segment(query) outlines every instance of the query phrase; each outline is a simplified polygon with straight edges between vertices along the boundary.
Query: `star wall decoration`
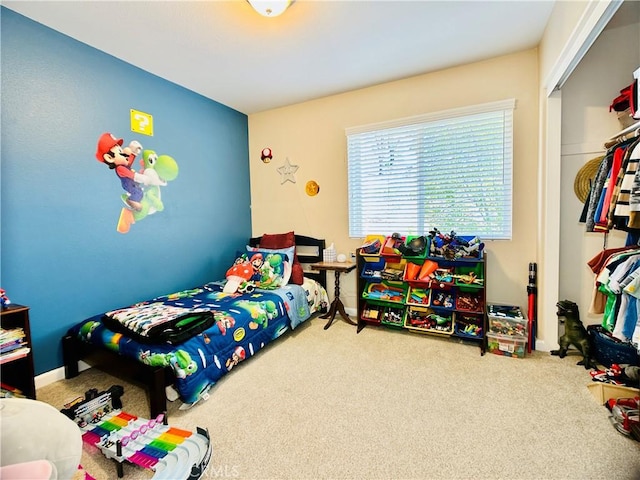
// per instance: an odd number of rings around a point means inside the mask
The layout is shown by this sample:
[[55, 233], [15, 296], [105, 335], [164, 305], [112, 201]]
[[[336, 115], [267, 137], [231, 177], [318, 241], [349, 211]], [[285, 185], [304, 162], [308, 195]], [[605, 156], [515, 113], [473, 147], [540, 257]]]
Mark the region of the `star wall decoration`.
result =
[[296, 183], [294, 175], [298, 169], [298, 165], [291, 165], [288, 158], [287, 158], [283, 166], [277, 168], [277, 169], [281, 176], [281, 185], [290, 180], [292, 183]]

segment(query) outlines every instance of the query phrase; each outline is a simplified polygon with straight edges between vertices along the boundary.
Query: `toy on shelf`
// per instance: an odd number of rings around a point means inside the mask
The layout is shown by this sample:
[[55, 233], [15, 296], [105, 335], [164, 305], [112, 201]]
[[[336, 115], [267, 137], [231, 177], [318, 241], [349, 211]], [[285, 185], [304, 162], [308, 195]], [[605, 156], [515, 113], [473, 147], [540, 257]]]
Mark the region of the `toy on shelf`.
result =
[[12, 303], [6, 294], [6, 292], [4, 289], [0, 288], [0, 304], [1, 308], [6, 308]]
[[393, 233], [392, 235], [386, 238], [381, 250], [380, 255], [386, 258], [389, 262], [399, 261], [402, 256], [402, 253], [400, 249], [404, 244], [406, 237], [401, 235], [398, 233]]
[[208, 430], [197, 426], [195, 432], [168, 426], [166, 413], [160, 414], [155, 418], [148, 420], [121, 410], [120, 396], [124, 393], [121, 386], [112, 386], [109, 390], [99, 393], [94, 388], [85, 394], [85, 399], [79, 398], [66, 405], [62, 412], [76, 422], [83, 433], [82, 438], [84, 443], [100, 450], [106, 458], [113, 459], [116, 463], [118, 478], [123, 478], [123, 462], [128, 462], [154, 471], [153, 480], [188, 480], [201, 478], [209, 463], [212, 451]]
[[381, 321], [386, 324], [396, 326], [402, 326], [404, 321], [404, 309], [400, 308], [387, 307], [384, 311], [383, 316]]
[[473, 338], [478, 338], [482, 336], [483, 332], [482, 324], [483, 320], [481, 316], [477, 314], [467, 314], [456, 312], [455, 327], [455, 333], [464, 337]]
[[452, 316], [438, 313], [429, 308], [421, 308], [409, 307], [407, 311], [405, 322], [405, 326], [412, 329], [426, 331], [430, 331], [438, 333], [449, 334], [453, 333]]
[[427, 252], [427, 238], [423, 235], [421, 236], [410, 236], [406, 237], [406, 241], [397, 248], [405, 258], [421, 258], [425, 256]]
[[461, 310], [472, 312], [482, 312], [484, 308], [483, 300], [481, 294], [474, 292], [470, 292], [460, 291], [456, 299], [456, 309]]
[[465, 258], [479, 258], [482, 254], [484, 247], [484, 243], [482, 243], [478, 237], [468, 237], [457, 235], [454, 230], [447, 234], [440, 232], [436, 227], [429, 232], [430, 244], [429, 256], [440, 256], [450, 260]]
[[365, 293], [367, 298], [374, 300], [379, 300], [393, 302], [404, 302], [405, 290], [401, 287], [395, 287], [382, 283], [372, 283]]
[[442, 291], [436, 291], [434, 290], [431, 292], [430, 303], [431, 306], [449, 309], [453, 309], [455, 304], [454, 295], [452, 292]]
[[407, 304], [413, 304], [418, 305], [429, 306], [430, 302], [430, 289], [427, 288], [411, 287], [407, 299]]

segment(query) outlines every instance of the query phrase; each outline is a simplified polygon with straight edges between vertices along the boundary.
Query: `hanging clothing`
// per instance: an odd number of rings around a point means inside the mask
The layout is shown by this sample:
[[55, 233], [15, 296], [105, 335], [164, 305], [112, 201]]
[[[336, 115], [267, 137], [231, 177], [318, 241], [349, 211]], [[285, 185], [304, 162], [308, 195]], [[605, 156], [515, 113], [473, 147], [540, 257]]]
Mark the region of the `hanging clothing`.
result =
[[588, 265], [596, 275], [594, 284], [595, 288], [590, 313], [603, 313], [602, 326], [615, 337], [626, 342], [630, 341], [637, 345], [636, 341], [640, 336], [640, 249], [636, 246], [605, 250], [589, 261]]
[[[619, 142], [609, 148], [600, 165], [588, 197], [588, 203], [583, 210], [580, 220], [584, 217], [587, 232], [607, 232], [614, 228], [625, 230], [629, 229], [629, 217], [626, 213], [627, 204], [632, 202], [631, 198], [638, 170], [640, 150], [636, 151], [640, 138], [630, 138]], [[638, 221], [640, 225], [640, 178], [638, 178]], [[616, 210], [619, 204], [621, 209]]]
[[596, 226], [604, 231], [608, 231], [609, 227], [608, 216], [618, 177], [627, 148], [626, 146], [620, 146], [614, 150], [612, 165], [608, 176], [604, 194], [601, 199], [602, 201], [599, 214], [596, 221]]
[[629, 271], [625, 274], [620, 276], [618, 281], [620, 300], [620, 307], [618, 315], [615, 320], [615, 325], [612, 334], [617, 338], [624, 341], [629, 341], [633, 338], [635, 329], [638, 323], [638, 316], [637, 299], [629, 294], [626, 290], [628, 285], [632, 284], [635, 279], [640, 279], [640, 260], [636, 260], [630, 267]]
[[[635, 173], [633, 182], [630, 190], [629, 201], [629, 218], [628, 227], [636, 229], [640, 229], [640, 169], [639, 167]], [[637, 146], [634, 150], [638, 149]], [[635, 150], [633, 155], [635, 156]]]
[[613, 150], [610, 149], [606, 154], [595, 176], [591, 191], [589, 198], [589, 204], [586, 217], [586, 232], [593, 232], [595, 227], [595, 214], [605, 184], [607, 179], [613, 158]]
[[629, 146], [624, 171], [620, 185], [620, 190], [616, 202], [613, 218], [613, 224], [618, 228], [623, 227], [617, 221], [620, 217], [624, 218], [628, 218], [630, 213], [629, 204], [631, 191], [640, 160], [640, 137], [633, 144]]
[[612, 254], [605, 259], [600, 269], [595, 272], [596, 274], [591, 304], [589, 308], [589, 313], [596, 314], [605, 314], [603, 321], [603, 325], [607, 330], [612, 331], [606, 325], [612, 326], [615, 321], [614, 319], [616, 303], [615, 300], [615, 293], [609, 290], [607, 286], [611, 272], [613, 271], [630, 256], [640, 252], [637, 248], [629, 247]]
[[[630, 302], [635, 301], [635, 315], [636, 323], [631, 338], [631, 342], [636, 345], [640, 346], [640, 270], [636, 270], [630, 277], [632, 277], [624, 289], [624, 293], [630, 295]], [[625, 321], [632, 322], [632, 317], [628, 317]], [[629, 315], [633, 315], [632, 311]], [[632, 306], [630, 310], [634, 307]]]

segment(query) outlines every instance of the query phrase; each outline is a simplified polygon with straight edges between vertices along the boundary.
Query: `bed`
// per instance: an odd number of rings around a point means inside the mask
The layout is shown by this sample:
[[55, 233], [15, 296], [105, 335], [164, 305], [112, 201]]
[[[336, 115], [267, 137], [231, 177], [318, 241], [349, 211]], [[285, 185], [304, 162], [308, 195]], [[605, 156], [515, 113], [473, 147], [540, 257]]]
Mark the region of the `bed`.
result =
[[[225, 278], [186, 290], [165, 295], [90, 317], [71, 327], [62, 340], [65, 377], [72, 378], [80, 374], [78, 361], [83, 360], [116, 376], [130, 379], [146, 387], [149, 399], [150, 419], [167, 410], [167, 386], [172, 388], [183, 402], [181, 408], [187, 408], [208, 397], [211, 387], [238, 364], [251, 358], [267, 345], [327, 308], [326, 272], [310, 271], [308, 265], [322, 260], [325, 240], [290, 233], [250, 238], [241, 256], [240, 252]], [[254, 281], [236, 277], [231, 271], [249, 270], [254, 266]], [[256, 258], [263, 260], [264, 268], [269, 267], [270, 277], [256, 272]], [[273, 283], [273, 277], [283, 284]], [[294, 246], [282, 247], [283, 242]]]

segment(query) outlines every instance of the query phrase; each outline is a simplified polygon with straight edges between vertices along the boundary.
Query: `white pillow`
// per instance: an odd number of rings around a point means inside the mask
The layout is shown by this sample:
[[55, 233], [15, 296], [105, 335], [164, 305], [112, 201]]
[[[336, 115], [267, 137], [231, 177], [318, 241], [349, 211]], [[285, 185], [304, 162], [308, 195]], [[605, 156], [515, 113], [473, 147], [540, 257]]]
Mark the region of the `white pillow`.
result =
[[0, 466], [29, 462], [37, 460], [47, 460], [54, 464], [60, 479], [72, 479], [80, 463], [82, 452], [82, 439], [80, 429], [73, 421], [49, 404], [36, 400], [17, 398], [0, 398]]

